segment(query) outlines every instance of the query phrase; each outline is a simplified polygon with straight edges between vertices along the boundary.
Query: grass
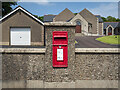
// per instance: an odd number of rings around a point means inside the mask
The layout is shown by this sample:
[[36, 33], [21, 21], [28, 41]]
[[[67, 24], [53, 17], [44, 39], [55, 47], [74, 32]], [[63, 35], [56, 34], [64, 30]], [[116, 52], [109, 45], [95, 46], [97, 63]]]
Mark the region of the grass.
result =
[[120, 35], [113, 35], [111, 36], [106, 36], [100, 37], [95, 40], [97, 40], [101, 42], [109, 44], [113, 44], [117, 45], [120, 44]]

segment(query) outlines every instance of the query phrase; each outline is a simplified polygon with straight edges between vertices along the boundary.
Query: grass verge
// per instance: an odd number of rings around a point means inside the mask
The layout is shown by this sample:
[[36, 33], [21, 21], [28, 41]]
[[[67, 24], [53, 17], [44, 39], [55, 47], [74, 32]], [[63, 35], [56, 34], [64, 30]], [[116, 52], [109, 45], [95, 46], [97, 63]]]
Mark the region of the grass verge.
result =
[[95, 40], [97, 40], [101, 42], [109, 44], [113, 44], [117, 45], [120, 44], [120, 35], [113, 35], [111, 36], [106, 36], [100, 37]]

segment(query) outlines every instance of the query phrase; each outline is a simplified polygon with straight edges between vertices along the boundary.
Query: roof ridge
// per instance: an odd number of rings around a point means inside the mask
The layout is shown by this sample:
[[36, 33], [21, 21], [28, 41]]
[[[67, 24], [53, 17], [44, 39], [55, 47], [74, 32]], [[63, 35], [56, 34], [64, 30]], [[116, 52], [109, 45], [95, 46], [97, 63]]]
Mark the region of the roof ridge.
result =
[[79, 14], [81, 15], [82, 12], [86, 10], [87, 11], [97, 19], [97, 18], [93, 13], [88, 10], [89, 9], [84, 8]]
[[97, 16], [102, 16], [100, 15], [94, 15]]
[[64, 12], [65, 11], [67, 10], [75, 16], [74, 13], [67, 8], [64, 9], [64, 10], [59, 13], [59, 14], [54, 17], [54, 19]]

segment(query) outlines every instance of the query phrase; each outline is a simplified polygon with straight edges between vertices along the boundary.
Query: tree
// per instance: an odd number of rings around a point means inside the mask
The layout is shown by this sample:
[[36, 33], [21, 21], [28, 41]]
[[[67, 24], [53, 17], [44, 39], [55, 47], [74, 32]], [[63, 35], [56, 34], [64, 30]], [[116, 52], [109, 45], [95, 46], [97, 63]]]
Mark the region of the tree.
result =
[[77, 15], [79, 13], [74, 13], [74, 15]]
[[120, 19], [118, 18], [115, 20], [118, 22], [120, 22]]
[[107, 21], [111, 22], [115, 22], [116, 20], [116, 18], [111, 16], [108, 16], [107, 19]]
[[41, 17], [37, 15], [34, 15], [35, 17], [42, 21], [43, 21], [43, 17], [45, 16], [41, 16]]
[[12, 7], [10, 6], [15, 5], [17, 5], [17, 2], [2, 2], [2, 17], [11, 12], [12, 11]]
[[108, 16], [107, 18], [103, 17], [100, 18], [102, 18], [104, 22], [119, 22], [120, 20], [119, 18], [111, 17], [113, 16]]
[[101, 17], [105, 23], [106, 22], [107, 22], [106, 18], [105, 17]]
[[40, 20], [43, 21], [44, 16], [42, 16], [41, 15]]

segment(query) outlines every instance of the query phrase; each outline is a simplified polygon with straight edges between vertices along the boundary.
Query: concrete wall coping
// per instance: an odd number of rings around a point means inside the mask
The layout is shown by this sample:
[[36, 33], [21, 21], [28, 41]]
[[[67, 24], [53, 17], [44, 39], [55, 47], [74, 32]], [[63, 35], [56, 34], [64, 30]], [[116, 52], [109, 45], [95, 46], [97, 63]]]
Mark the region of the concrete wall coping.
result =
[[2, 53], [45, 53], [46, 49], [47, 48], [1, 48], [0, 51]]
[[46, 26], [77, 26], [71, 22], [48, 22], [43, 24]]
[[75, 53], [120, 53], [120, 49], [118, 48], [75, 48]]
[[[46, 49], [47, 48], [0, 48], [0, 53], [45, 53]], [[75, 53], [120, 53], [120, 49], [118, 48], [75, 48]]]

